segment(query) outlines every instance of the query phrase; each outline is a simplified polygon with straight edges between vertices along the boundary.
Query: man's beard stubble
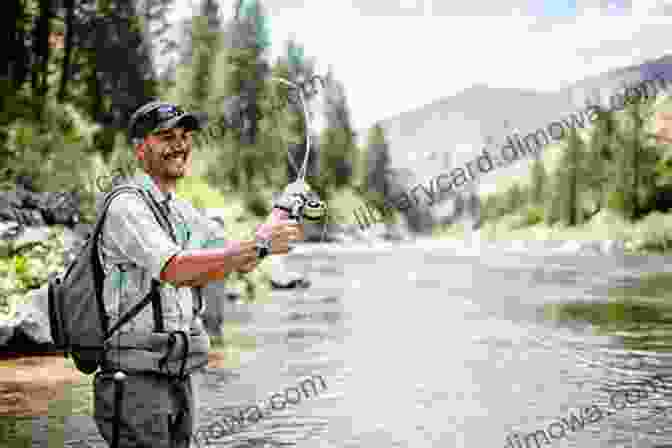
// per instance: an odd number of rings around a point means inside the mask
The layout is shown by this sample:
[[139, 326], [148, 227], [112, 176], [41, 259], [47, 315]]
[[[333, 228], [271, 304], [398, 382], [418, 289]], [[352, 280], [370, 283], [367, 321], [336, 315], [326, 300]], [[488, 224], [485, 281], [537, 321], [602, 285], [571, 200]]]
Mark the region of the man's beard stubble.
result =
[[170, 165], [176, 162], [169, 159], [165, 159], [164, 155], [180, 150], [174, 147], [161, 151], [155, 148], [151, 148], [151, 154], [147, 161], [150, 162], [145, 166], [147, 166], [149, 174], [166, 180], [173, 181], [179, 180], [187, 175], [192, 155], [191, 149], [185, 149], [186, 156], [181, 164], [181, 168], [173, 169]]

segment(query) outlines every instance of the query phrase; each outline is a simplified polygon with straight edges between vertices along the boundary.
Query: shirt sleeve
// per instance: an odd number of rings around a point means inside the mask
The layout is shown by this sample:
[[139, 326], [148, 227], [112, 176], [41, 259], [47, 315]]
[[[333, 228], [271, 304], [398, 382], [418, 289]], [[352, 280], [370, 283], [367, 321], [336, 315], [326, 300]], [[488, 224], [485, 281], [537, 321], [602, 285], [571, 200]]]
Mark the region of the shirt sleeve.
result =
[[113, 200], [108, 210], [104, 225], [103, 234], [106, 243], [113, 251], [117, 252], [130, 262], [148, 270], [152, 278], [160, 280], [160, 275], [165, 265], [171, 258], [182, 250], [170, 237], [157, 221], [149, 206], [138, 195], [131, 193], [123, 193]]

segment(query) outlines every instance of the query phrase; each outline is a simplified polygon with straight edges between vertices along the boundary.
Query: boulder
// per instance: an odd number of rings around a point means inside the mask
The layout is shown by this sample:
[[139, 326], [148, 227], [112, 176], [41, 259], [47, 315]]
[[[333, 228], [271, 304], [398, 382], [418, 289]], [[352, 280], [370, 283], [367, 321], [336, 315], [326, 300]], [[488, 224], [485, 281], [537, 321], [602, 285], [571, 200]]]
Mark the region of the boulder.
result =
[[[8, 221], [4, 222], [0, 221], [0, 240], [8, 240], [16, 238], [21, 231], [21, 227], [18, 222], [14, 221]], [[0, 256], [5, 256], [1, 252]]]
[[40, 195], [39, 208], [44, 216], [46, 221], [50, 224], [74, 225], [79, 222], [80, 197], [76, 192], [61, 192], [55, 193], [47, 192]]
[[47, 285], [44, 285], [42, 288], [28, 292], [28, 301], [15, 304], [14, 315], [9, 319], [0, 321], [0, 346], [5, 346], [5, 350], [16, 352], [26, 351], [27, 346], [17, 347], [11, 347], [11, 341], [18, 338], [26, 342], [22, 345], [33, 345], [37, 348], [53, 342], [51, 338], [48, 314]]
[[283, 259], [275, 257], [270, 258], [271, 264], [270, 274], [271, 278], [270, 282], [273, 289], [283, 289], [308, 288], [312, 283], [302, 274], [294, 272], [288, 270]]
[[22, 233], [13, 241], [13, 249], [15, 252], [46, 241], [49, 239], [50, 233], [49, 228], [45, 226], [41, 226], [39, 227], [26, 227]]
[[2, 191], [0, 194], [0, 217], [4, 213], [6, 213], [8, 208], [21, 208], [23, 205], [23, 199], [17, 191]]
[[0, 347], [4, 346], [11, 340], [14, 335], [16, 324], [13, 319], [0, 319]]
[[25, 226], [37, 227], [44, 226], [46, 222], [41, 212], [36, 209], [32, 209], [27, 208], [23, 209], [19, 209], [15, 210], [16, 215], [19, 221]]
[[[76, 192], [44, 193], [37, 193], [30, 190], [21, 185], [17, 185], [13, 191], [6, 191], [0, 192], [0, 222], [6, 222], [17, 223], [19, 227], [41, 227], [46, 225], [59, 224], [71, 226], [79, 222], [80, 197]], [[14, 238], [20, 231], [14, 233], [9, 236]]]

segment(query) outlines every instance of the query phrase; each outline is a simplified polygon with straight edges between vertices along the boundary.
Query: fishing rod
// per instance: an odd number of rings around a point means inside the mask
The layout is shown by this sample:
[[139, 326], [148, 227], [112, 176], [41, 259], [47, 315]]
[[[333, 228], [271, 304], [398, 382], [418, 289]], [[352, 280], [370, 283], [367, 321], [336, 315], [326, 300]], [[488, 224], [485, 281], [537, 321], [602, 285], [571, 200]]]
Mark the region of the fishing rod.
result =
[[[271, 76], [269, 80], [281, 83], [297, 92], [302, 107], [305, 124], [306, 148], [303, 162], [300, 168], [297, 167], [296, 162], [288, 146], [287, 152], [288, 158], [297, 176], [296, 180], [288, 184], [280, 195], [274, 200], [271, 215], [271, 225], [284, 220], [292, 220], [300, 224], [305, 220], [315, 222], [320, 221], [323, 217], [328, 216], [326, 203], [312, 190], [305, 180], [311, 147], [310, 128], [310, 118], [304, 94], [305, 85], [310, 82], [314, 85], [314, 80], [318, 79], [323, 88], [325, 82], [317, 75], [302, 83], [297, 84], [281, 77]], [[257, 243], [260, 249], [261, 258], [270, 252], [270, 229], [261, 229], [257, 236]], [[326, 222], [322, 233], [321, 242], [326, 234]]]

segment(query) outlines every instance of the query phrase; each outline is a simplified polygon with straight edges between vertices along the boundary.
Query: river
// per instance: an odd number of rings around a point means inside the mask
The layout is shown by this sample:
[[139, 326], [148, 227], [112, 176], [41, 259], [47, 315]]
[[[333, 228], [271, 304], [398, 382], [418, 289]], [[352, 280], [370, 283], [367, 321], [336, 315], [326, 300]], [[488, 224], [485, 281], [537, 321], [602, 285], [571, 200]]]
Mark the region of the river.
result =
[[[594, 405], [607, 408], [610, 395], [629, 377], [642, 377], [644, 373], [672, 374], [672, 302], [664, 300], [672, 287], [672, 256], [586, 256], [507, 253], [497, 247], [482, 248], [480, 255], [429, 242], [372, 247], [336, 248], [324, 245], [298, 249], [287, 257], [290, 269], [308, 274], [313, 287], [303, 290], [274, 292], [270, 303], [237, 305], [224, 325], [242, 344], [238, 352], [227, 352], [234, 363], [227, 369], [209, 369], [202, 391], [204, 424], [294, 386], [314, 374], [322, 377], [328, 388], [237, 432], [212, 442], [210, 446], [239, 448], [250, 447], [346, 448], [505, 447], [510, 433], [526, 434], [544, 429], [573, 410]], [[672, 443], [671, 412], [651, 416], [656, 407], [668, 406], [670, 394], [650, 397], [542, 446], [563, 447], [654, 447]], [[65, 418], [61, 447], [104, 447], [86, 407], [90, 394], [90, 382], [73, 388], [68, 413], [79, 414]], [[59, 418], [46, 416], [29, 419], [2, 419], [0, 437], [13, 446], [47, 447], [47, 426]], [[580, 320], [581, 316], [604, 320], [592, 327]], [[639, 297], [637, 304], [630, 305], [630, 297]]]

